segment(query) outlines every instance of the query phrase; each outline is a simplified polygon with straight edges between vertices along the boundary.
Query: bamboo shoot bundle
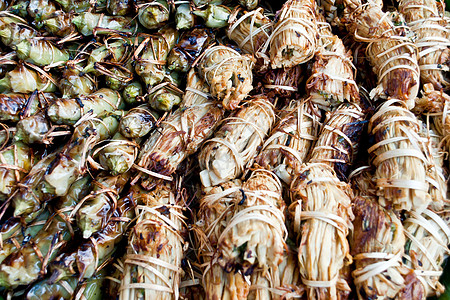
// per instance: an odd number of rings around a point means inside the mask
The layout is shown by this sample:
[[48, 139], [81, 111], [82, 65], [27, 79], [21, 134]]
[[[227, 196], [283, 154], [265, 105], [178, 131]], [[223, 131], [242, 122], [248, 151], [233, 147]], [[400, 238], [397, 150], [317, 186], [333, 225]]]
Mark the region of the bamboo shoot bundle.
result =
[[206, 187], [213, 186], [235, 178], [241, 175], [248, 163], [253, 159], [271, 128], [275, 120], [275, 115], [272, 104], [263, 96], [258, 96], [246, 102], [245, 105], [231, 116], [223, 120], [223, 123], [212, 139], [206, 141], [200, 152], [198, 157], [201, 170], [200, 177], [202, 184]]
[[444, 88], [448, 90], [450, 82], [445, 73], [450, 71], [450, 47], [449, 33], [447, 27], [447, 21], [444, 16], [445, 8], [445, 2], [441, 2], [434, 0], [403, 0], [399, 2], [399, 12], [403, 14], [408, 25], [417, 36], [415, 43], [419, 51], [418, 55], [419, 61], [421, 84], [432, 83], [437, 90]]
[[244, 53], [252, 55], [258, 58], [256, 64], [256, 69], [260, 70], [268, 66], [267, 65], [263, 57], [265, 56], [260, 52], [272, 32], [273, 23], [266, 15], [265, 17], [262, 7], [248, 12], [237, 9], [230, 15], [227, 33], [228, 38], [235, 42]]
[[359, 89], [354, 79], [354, 71], [355, 67], [352, 63], [351, 51], [346, 49], [341, 39], [337, 36], [332, 34], [328, 23], [326, 23], [321, 13], [317, 18], [322, 22], [318, 23], [320, 36], [318, 48], [312, 69], [312, 74], [307, 82], [307, 91], [312, 98], [312, 101], [321, 107], [322, 109], [331, 110], [342, 102], [352, 102], [359, 103]]
[[186, 92], [179, 109], [165, 119], [161, 124], [159, 130], [153, 131], [149, 138], [142, 147], [139, 154], [137, 168], [141, 173], [133, 179], [132, 184], [134, 184], [142, 177], [144, 177], [141, 183], [144, 188], [150, 188], [156, 183], [152, 180], [146, 181], [147, 176], [152, 176], [167, 179], [168, 176], [175, 172], [179, 164], [188, 156], [196, 152], [203, 141], [211, 136], [214, 130], [223, 116], [223, 111], [209, 97], [209, 90], [205, 82], [197, 76], [194, 70], [189, 71]]
[[314, 163], [305, 165], [291, 183], [291, 198], [292, 204], [288, 207], [293, 220], [293, 227], [295, 232], [299, 237], [298, 257], [300, 265], [300, 273], [302, 281], [306, 288], [308, 299], [337, 299], [348, 296], [350, 288], [346, 280], [345, 267], [352, 262], [347, 236], [352, 225], [353, 215], [351, 208], [352, 191], [349, 185], [339, 180], [331, 167], [325, 164]]
[[181, 260], [183, 256], [183, 246], [184, 242], [183, 233], [185, 225], [183, 213], [183, 199], [178, 197], [172, 187], [168, 184], [161, 184], [151, 191], [143, 194], [139, 197], [136, 209], [137, 222], [131, 231], [127, 253], [124, 258], [124, 274], [119, 299], [178, 299], [181, 276]]
[[205, 188], [204, 191], [205, 195], [200, 199], [200, 209], [198, 213], [198, 220], [194, 226], [199, 249], [199, 257], [203, 263], [204, 269], [202, 284], [206, 294], [206, 299], [246, 299], [249, 292], [249, 286], [243, 275], [242, 271], [232, 272], [227, 272], [219, 265], [215, 251], [218, 245], [218, 240], [232, 217], [236, 203], [236, 199], [242, 195], [240, 191], [243, 183], [238, 180], [232, 180], [213, 187]]
[[447, 246], [450, 242], [450, 232], [448, 220], [449, 218], [448, 212], [444, 212], [436, 213], [426, 208], [422, 213], [415, 211], [407, 212], [407, 218], [403, 223], [407, 240], [405, 246], [405, 258], [408, 266], [414, 270], [423, 286], [425, 296], [428, 297], [436, 295], [438, 296], [444, 292], [444, 286], [438, 281], [443, 271], [442, 264], [444, 260], [450, 253], [450, 251]]
[[328, 113], [327, 118], [317, 140], [316, 144], [311, 153], [310, 163], [324, 163], [332, 166], [338, 177], [342, 180], [346, 180], [348, 169], [356, 156], [359, 146], [359, 142], [365, 123], [365, 114], [358, 104], [354, 103], [344, 103], [331, 113]]
[[221, 101], [224, 108], [228, 110], [234, 110], [238, 107], [240, 102], [246, 98], [248, 94], [252, 89], [253, 73], [252, 75], [253, 61], [249, 55], [242, 55], [230, 47], [218, 45], [207, 49], [200, 60], [198, 66], [199, 73], [205, 80], [209, 84], [212, 96], [217, 98]]
[[294, 66], [308, 61], [314, 56], [317, 45], [317, 37], [318, 33], [316, 11], [316, 2], [311, 0], [289, 0], [283, 6], [279, 13], [278, 20], [271, 35], [263, 48], [262, 52], [268, 51], [270, 58], [272, 68], [285, 68]]
[[226, 271], [237, 270], [242, 269], [246, 275], [255, 267], [263, 269], [263, 275], [270, 271], [275, 272], [283, 259], [283, 251], [286, 246], [285, 241], [287, 237], [287, 230], [285, 226], [285, 219], [284, 214], [285, 204], [281, 196], [282, 190], [281, 184], [277, 177], [271, 172], [263, 169], [256, 169], [242, 187], [242, 198], [235, 207], [233, 216], [228, 222], [226, 227], [221, 234], [218, 241], [219, 263]]
[[356, 265], [356, 270], [352, 273], [359, 299], [365, 299], [369, 298], [378, 299], [422, 299], [424, 296], [424, 290], [414, 271], [403, 264], [402, 259], [404, 252], [405, 237], [403, 227], [400, 221], [396, 216], [394, 212], [385, 210], [376, 202], [376, 198], [372, 197], [358, 197], [353, 204], [353, 211], [355, 218], [353, 224], [353, 228], [350, 240], [351, 252]]
[[320, 114], [316, 106], [310, 100], [293, 100], [288, 106], [283, 109], [283, 114], [281, 119], [272, 131], [269, 137], [265, 142], [260, 153], [255, 160], [256, 164], [273, 172], [285, 183], [290, 184], [294, 174], [299, 171], [301, 164], [305, 162], [310, 150], [311, 146], [318, 135]]
[[[362, 5], [350, 12], [347, 22], [347, 29], [352, 33], [355, 40], [359, 42], [364, 42], [368, 43], [366, 51], [366, 55], [378, 77], [378, 86], [370, 92], [371, 99], [376, 96], [383, 98], [392, 97], [404, 101], [409, 110], [414, 107], [414, 100], [418, 94], [419, 88], [420, 72], [418, 64], [417, 48], [413, 42], [409, 29], [406, 25], [394, 26], [391, 15], [383, 12], [378, 4], [369, 1], [366, 5]], [[345, 1], [345, 6], [350, 7], [349, 1]]]
[[377, 193], [381, 205], [386, 208], [392, 207], [395, 210], [409, 210], [413, 209], [419, 212], [424, 210], [432, 200], [428, 193], [429, 189], [429, 185], [426, 180], [427, 174], [427, 169], [430, 163], [424, 153], [423, 139], [419, 135], [421, 128], [421, 123], [412, 112], [406, 109], [405, 105], [401, 100], [392, 99], [385, 102], [371, 118], [369, 124], [369, 132], [375, 137], [375, 144], [367, 150], [373, 157], [372, 163], [376, 169], [374, 177], [377, 188]]

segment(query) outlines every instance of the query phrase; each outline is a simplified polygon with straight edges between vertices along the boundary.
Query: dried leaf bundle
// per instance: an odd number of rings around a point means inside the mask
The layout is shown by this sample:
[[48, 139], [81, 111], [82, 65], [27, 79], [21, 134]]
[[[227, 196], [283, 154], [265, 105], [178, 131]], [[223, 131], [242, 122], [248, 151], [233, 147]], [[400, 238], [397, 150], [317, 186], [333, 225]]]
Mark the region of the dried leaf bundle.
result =
[[201, 169], [200, 176], [202, 183], [205, 187], [213, 186], [218, 184], [238, 177], [244, 171], [247, 164], [253, 159], [275, 121], [275, 115], [272, 104], [263, 96], [257, 96], [244, 103], [242, 108], [237, 111], [231, 116], [223, 120], [221, 126], [212, 139], [207, 140], [200, 152], [198, 157], [199, 163]]
[[439, 295], [444, 292], [444, 286], [438, 281], [443, 271], [442, 264], [444, 260], [450, 253], [450, 251], [447, 246], [450, 242], [449, 216], [448, 212], [436, 213], [426, 208], [422, 213], [415, 211], [407, 212], [407, 218], [403, 223], [407, 240], [405, 246], [405, 258], [408, 266], [414, 269], [420, 281], [423, 285], [423, 288], [427, 297], [435, 295]]
[[200, 60], [198, 66], [199, 73], [205, 80], [209, 84], [212, 96], [216, 97], [221, 101], [224, 108], [228, 110], [233, 110], [237, 108], [240, 102], [246, 98], [248, 93], [252, 90], [253, 73], [252, 75], [253, 61], [249, 55], [242, 55], [230, 47], [218, 45], [207, 49]]
[[143, 186], [149, 188], [155, 183], [151, 179], [147, 184], [145, 181], [148, 175], [167, 179], [167, 176], [173, 174], [180, 163], [188, 156], [196, 152], [202, 142], [210, 136], [222, 118], [223, 112], [212, 100], [209, 95], [209, 91], [208, 87], [203, 80], [198, 77], [193, 68], [188, 75], [188, 81], [185, 95], [179, 108], [162, 122], [158, 130], [153, 131], [149, 138], [142, 147], [139, 154], [137, 168], [142, 173], [133, 179], [132, 184], [136, 183], [140, 177], [144, 177]]
[[399, 12], [403, 14], [408, 25], [417, 36], [415, 43], [419, 52], [418, 54], [420, 71], [420, 78], [422, 83], [432, 83], [436, 89], [447, 88], [450, 86], [450, 82], [445, 73], [449, 71], [450, 59], [450, 47], [449, 33], [447, 27], [447, 21], [444, 16], [445, 8], [445, 2], [441, 2], [434, 0], [401, 0], [398, 7]]
[[365, 123], [365, 114], [358, 104], [354, 103], [344, 103], [331, 113], [328, 113], [327, 118], [314, 147], [311, 152], [310, 162], [315, 163], [324, 163], [330, 165], [334, 170], [339, 178], [344, 181], [347, 177], [347, 173], [348, 169], [353, 162], [359, 147], [359, 142]]
[[331, 167], [325, 164], [313, 163], [304, 166], [291, 183], [291, 196], [292, 204], [288, 207], [293, 220], [293, 227], [295, 232], [299, 237], [298, 257], [300, 264], [300, 273], [302, 281], [306, 288], [308, 299], [335, 299], [348, 296], [350, 288], [346, 280], [345, 267], [351, 263], [352, 259], [347, 238], [353, 217], [351, 206], [352, 192], [349, 185], [339, 180]]
[[178, 197], [170, 184], [160, 184], [153, 190], [147, 193], [143, 193], [137, 200], [136, 213], [137, 218], [136, 223], [131, 231], [127, 253], [124, 258], [124, 274], [119, 299], [178, 299], [181, 276], [181, 260], [183, 256], [183, 246], [184, 242], [183, 233], [185, 225], [184, 220], [182, 198]]
[[[259, 58], [263, 58], [264, 54], [260, 53], [264, 45], [272, 33], [273, 22], [266, 16], [265, 17], [263, 8], [259, 8], [248, 12], [237, 8], [230, 16], [229, 21], [229, 26], [227, 31], [227, 35], [229, 39], [235, 42], [244, 53], [253, 55]], [[256, 68], [259, 69], [264, 68], [265, 62], [257, 59]]]
[[287, 237], [287, 230], [285, 226], [285, 219], [284, 214], [285, 204], [281, 196], [282, 190], [281, 184], [277, 177], [271, 172], [263, 169], [258, 169], [253, 172], [248, 180], [243, 184], [241, 192], [241, 198], [235, 207], [233, 216], [227, 223], [226, 227], [221, 234], [218, 241], [219, 263], [226, 271], [243, 269], [246, 275], [255, 267], [261, 268], [264, 274], [270, 270], [276, 271], [283, 258], [283, 251], [286, 246], [285, 241]]
[[419, 135], [421, 128], [421, 124], [414, 114], [407, 109], [401, 100], [392, 99], [385, 102], [372, 117], [369, 122], [369, 133], [373, 135], [375, 139], [375, 144], [367, 150], [373, 157], [372, 163], [376, 169], [374, 180], [376, 181], [377, 193], [381, 205], [387, 208], [391, 207], [396, 210], [413, 210], [421, 211], [425, 209], [431, 201], [431, 197], [428, 193], [429, 185], [426, 180], [427, 174], [427, 168], [430, 163], [424, 153], [423, 139]]
[[303, 78], [304, 73], [301, 65], [297, 65], [289, 68], [269, 69], [263, 74], [261, 79], [263, 84], [264, 92], [263, 92], [269, 99], [273, 99], [279, 96], [288, 98], [292, 97], [294, 93], [298, 92], [298, 87]]
[[351, 253], [355, 262], [356, 270], [352, 272], [359, 299], [365, 299], [369, 298], [374, 299], [380, 298], [387, 299], [421, 299], [424, 297], [422, 285], [412, 270], [404, 265], [402, 261], [402, 257], [404, 253], [405, 238], [404, 231], [401, 221], [397, 218], [394, 212], [383, 209], [376, 201], [376, 197], [358, 197], [353, 204], [353, 212], [355, 216], [350, 241]]
[[[361, 42], [367, 42], [366, 55], [372, 66], [375, 74], [378, 76], [378, 86], [370, 92], [371, 99], [376, 96], [383, 98], [392, 97], [404, 101], [409, 109], [414, 108], [414, 100], [418, 93], [419, 88], [420, 72], [418, 64], [417, 48], [413, 42], [411, 33], [406, 25], [395, 26], [392, 20], [393, 16], [383, 12], [380, 6], [372, 2], [360, 6], [350, 12], [347, 22], [347, 28], [352, 33], [355, 40]], [[345, 2], [348, 8], [350, 5], [347, 0]]]
[[264, 143], [261, 151], [255, 160], [256, 164], [273, 172], [285, 183], [290, 184], [293, 177], [299, 170], [302, 163], [304, 163], [310, 151], [311, 146], [318, 136], [320, 115], [317, 107], [310, 100], [303, 100], [301, 101], [293, 100], [288, 106], [283, 109], [282, 117]]
[[289, 0], [283, 6], [279, 13], [278, 20], [271, 35], [263, 48], [262, 53], [267, 51], [270, 58], [272, 69], [292, 67], [299, 64], [304, 63], [311, 59], [314, 55], [317, 45], [317, 37], [318, 33], [316, 11], [316, 5], [315, 1], [309, 0]]
[[318, 22], [319, 32], [319, 46], [315, 56], [314, 63], [312, 67], [312, 73], [307, 82], [307, 91], [311, 97], [312, 101], [321, 107], [322, 109], [331, 110], [342, 102], [352, 102], [359, 103], [359, 89], [357, 84], [354, 79], [354, 69], [356, 69], [352, 62], [352, 58], [351, 51], [346, 49], [341, 39], [337, 36], [332, 34], [329, 25], [320, 13], [317, 18], [322, 22]]

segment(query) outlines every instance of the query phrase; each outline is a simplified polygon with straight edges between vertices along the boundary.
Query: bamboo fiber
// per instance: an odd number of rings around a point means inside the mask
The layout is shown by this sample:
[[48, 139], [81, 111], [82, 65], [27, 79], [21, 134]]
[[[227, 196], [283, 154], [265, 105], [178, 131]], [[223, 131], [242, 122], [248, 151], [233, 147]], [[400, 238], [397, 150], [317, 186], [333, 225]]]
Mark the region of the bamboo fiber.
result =
[[405, 237], [403, 227], [400, 221], [392, 211], [388, 211], [382, 208], [376, 201], [376, 197], [358, 197], [353, 204], [353, 212], [355, 216], [350, 241], [351, 253], [355, 262], [356, 268], [352, 273], [359, 299], [422, 299], [424, 296], [424, 292], [420, 282], [417, 278], [412, 269], [405, 266], [402, 262], [402, 256], [404, 252]]
[[179, 299], [179, 287], [181, 279], [181, 261], [183, 254], [184, 239], [182, 235], [185, 227], [182, 198], [175, 192], [173, 187], [166, 183], [158, 185], [154, 190], [142, 194], [136, 207], [136, 224], [131, 231], [127, 253], [124, 258], [124, 274], [119, 299], [123, 300], [138, 299]]
[[272, 69], [292, 67], [310, 60], [314, 55], [317, 45], [317, 36], [318, 34], [316, 12], [316, 5], [315, 1], [309, 0], [289, 0], [283, 6], [278, 16], [278, 20], [271, 35], [267, 41], [262, 51], [264, 54], [268, 49], [268, 55], [270, 58]]
[[372, 117], [369, 123], [369, 133], [374, 136], [375, 144], [367, 150], [372, 156], [372, 163], [376, 169], [374, 177], [377, 188], [377, 193], [381, 205], [386, 208], [392, 208], [396, 210], [412, 210], [423, 211], [431, 201], [431, 197], [428, 193], [429, 185], [426, 180], [427, 174], [427, 169], [430, 163], [424, 153], [424, 139], [420, 137], [421, 123], [411, 111], [407, 110], [403, 102], [395, 99], [390, 99], [384, 103]]
[[223, 112], [209, 97], [208, 88], [204, 81], [197, 76], [193, 69], [188, 75], [188, 82], [185, 95], [179, 109], [165, 119], [161, 124], [159, 130], [153, 131], [149, 138], [142, 147], [138, 159], [138, 164], [134, 167], [142, 172], [132, 180], [132, 184], [136, 183], [143, 176], [142, 185], [146, 188], [151, 188], [155, 183], [155, 181], [145, 179], [149, 176], [165, 179], [170, 179], [169, 175], [173, 174], [176, 170], [179, 164], [188, 156], [196, 152], [202, 142], [210, 136], [222, 118]]
[[[420, 72], [418, 64], [418, 54], [416, 46], [413, 42], [412, 38], [412, 34], [407, 26], [394, 26], [391, 15], [383, 12], [377, 3], [369, 2], [350, 11], [347, 22], [347, 27], [356, 41], [368, 43], [366, 50], [366, 56], [373, 68], [374, 73], [378, 75], [378, 86], [370, 92], [371, 99], [376, 96], [383, 98], [392, 97], [404, 101], [409, 109], [414, 108], [414, 100], [418, 93], [419, 88]], [[346, 6], [350, 7], [349, 1], [345, 1]]]
[[447, 246], [450, 242], [449, 216], [448, 212], [436, 213], [428, 209], [420, 213], [416, 211], [412, 211], [407, 214], [407, 218], [403, 223], [407, 240], [405, 247], [405, 258], [408, 266], [414, 269], [423, 286], [427, 298], [434, 295], [439, 295], [444, 292], [444, 286], [439, 282], [439, 278], [442, 274], [443, 270], [441, 266], [444, 260], [450, 253], [450, 251]]
[[254, 96], [256, 97], [246, 102], [245, 105], [231, 116], [223, 120], [221, 126], [212, 139], [206, 141], [198, 156], [199, 164], [201, 169], [200, 176], [202, 183], [205, 187], [213, 186], [226, 181], [237, 178], [245, 170], [248, 163], [253, 159], [263, 142], [275, 121], [275, 115], [272, 104], [263, 96]]
[[253, 61], [249, 55], [242, 55], [230, 47], [218, 45], [207, 49], [203, 54], [199, 62], [198, 67], [199, 73], [205, 80], [209, 84], [212, 96], [217, 98], [221, 101], [224, 108], [228, 110], [234, 110], [238, 107], [240, 102], [246, 98], [248, 93], [252, 90], [253, 73], [252, 75]]
[[310, 162], [315, 163], [324, 163], [332, 166], [338, 177], [342, 180], [346, 180], [348, 169], [355, 159], [359, 146], [359, 142], [365, 123], [365, 114], [358, 104], [354, 103], [344, 103], [331, 113], [328, 113], [327, 118], [314, 147], [311, 152]]
[[312, 69], [312, 74], [308, 80], [306, 86], [307, 91], [311, 97], [312, 101], [318, 105], [323, 109], [331, 110], [342, 102], [352, 102], [359, 103], [359, 89], [357, 84], [354, 79], [354, 71], [355, 67], [352, 62], [352, 58], [351, 51], [346, 49], [341, 39], [337, 36], [332, 34], [330, 26], [325, 20], [322, 15], [318, 13], [319, 42]]
[[436, 89], [449, 88], [450, 82], [444, 73], [450, 71], [449, 65], [450, 63], [450, 47], [449, 33], [447, 27], [447, 21], [444, 16], [445, 8], [445, 2], [441, 2], [434, 0], [403, 0], [399, 2], [399, 11], [403, 14], [408, 25], [417, 36], [415, 43], [419, 50], [418, 59], [419, 57], [420, 77], [422, 83], [432, 83]]
[[293, 220], [293, 228], [298, 237], [298, 257], [300, 265], [300, 273], [302, 281], [306, 288], [308, 299], [336, 299], [348, 296], [350, 288], [346, 280], [345, 267], [353, 261], [349, 251], [347, 236], [352, 226], [353, 215], [351, 209], [352, 192], [349, 185], [339, 180], [333, 170], [327, 164], [312, 163], [303, 166], [299, 173], [294, 179], [291, 185], [291, 203], [289, 211]]
[[282, 116], [268, 138], [265, 142], [260, 153], [255, 160], [256, 164], [273, 172], [285, 183], [290, 184], [293, 177], [298, 171], [310, 152], [311, 145], [314, 143], [318, 134], [320, 123], [320, 113], [315, 105], [310, 100], [292, 100], [282, 111]]

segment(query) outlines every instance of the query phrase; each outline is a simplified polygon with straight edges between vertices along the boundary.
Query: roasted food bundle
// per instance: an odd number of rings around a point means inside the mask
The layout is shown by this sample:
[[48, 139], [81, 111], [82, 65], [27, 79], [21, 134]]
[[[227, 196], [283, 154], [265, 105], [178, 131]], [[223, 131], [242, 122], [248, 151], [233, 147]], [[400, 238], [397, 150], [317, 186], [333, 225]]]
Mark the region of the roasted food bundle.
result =
[[380, 0], [185, 0], [0, 0], [0, 299], [240, 300], [329, 299], [426, 299], [430, 297], [450, 297], [450, 269], [445, 265], [450, 252], [450, 205], [448, 193], [450, 134], [450, 23], [444, 0], [407, 0], [384, 2]]

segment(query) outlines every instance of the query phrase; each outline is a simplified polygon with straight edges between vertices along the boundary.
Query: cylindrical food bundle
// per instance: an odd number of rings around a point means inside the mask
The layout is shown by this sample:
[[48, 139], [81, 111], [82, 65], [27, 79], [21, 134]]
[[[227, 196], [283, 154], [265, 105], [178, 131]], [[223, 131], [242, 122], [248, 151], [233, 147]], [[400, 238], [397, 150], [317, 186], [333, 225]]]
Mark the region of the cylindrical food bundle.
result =
[[346, 180], [349, 167], [353, 163], [358, 151], [360, 138], [365, 126], [365, 114], [358, 104], [354, 103], [344, 103], [335, 110], [327, 115], [327, 118], [311, 154], [310, 162], [315, 163], [324, 163], [332, 166], [340, 180]]
[[287, 98], [288, 99], [292, 99], [293, 95], [298, 92], [300, 84], [303, 79], [304, 73], [300, 64], [290, 68], [270, 69], [258, 76], [261, 80], [263, 84], [264, 91], [263, 93], [270, 99], [276, 99], [278, 96]]
[[267, 59], [264, 59], [264, 54], [260, 53], [264, 45], [269, 38], [272, 31], [273, 23], [264, 13], [264, 9], [260, 8], [247, 12], [239, 8], [230, 15], [229, 21], [229, 26], [227, 30], [227, 34], [228, 38], [235, 42], [244, 53], [253, 55], [257, 57], [256, 68], [260, 69], [264, 66], [268, 65]]
[[3, 201], [7, 199], [12, 193], [16, 189], [17, 185], [21, 180], [31, 169], [33, 165], [33, 151], [26, 144], [19, 142], [17, 142], [5, 148], [0, 150], [0, 200]]
[[113, 112], [117, 110], [122, 103], [120, 94], [116, 91], [107, 88], [103, 88], [87, 96], [81, 96], [78, 98], [68, 99], [62, 98], [58, 99], [49, 105], [47, 109], [47, 114], [53, 123], [60, 124], [73, 125], [78, 122], [79, 119], [90, 112], [97, 114], [104, 112], [112, 111]]
[[184, 199], [176, 195], [176, 190], [169, 183], [159, 184], [153, 191], [143, 193], [138, 200], [136, 208], [137, 223], [131, 230], [127, 252], [124, 257], [124, 272], [119, 299], [127, 300], [136, 299], [178, 299], [181, 277], [181, 261], [184, 255], [183, 250], [184, 240], [183, 233], [185, 224], [183, 213]]
[[298, 236], [298, 256], [300, 264], [300, 274], [309, 299], [333, 299], [346, 298], [351, 290], [346, 280], [345, 267], [352, 262], [347, 236], [352, 225], [353, 215], [351, 209], [352, 191], [348, 184], [340, 181], [330, 166], [325, 164], [313, 163], [304, 166], [291, 183], [291, 196], [292, 204], [288, 207], [293, 220], [293, 227]]
[[275, 120], [275, 116], [272, 104], [263, 96], [256, 96], [245, 103], [243, 107], [224, 120], [219, 130], [215, 133], [214, 137], [206, 142], [198, 156], [200, 168], [201, 168], [200, 177], [202, 184], [206, 187], [213, 186], [235, 178], [241, 175], [249, 162], [253, 159], [271, 128]]
[[307, 91], [311, 97], [312, 101], [324, 109], [331, 110], [338, 105], [344, 102], [352, 102], [359, 103], [360, 99], [359, 94], [359, 89], [354, 79], [354, 66], [352, 63], [351, 51], [346, 49], [341, 39], [337, 36], [332, 34], [328, 23], [325, 22], [322, 15], [318, 15], [319, 19], [323, 19], [319, 26], [320, 37], [319, 41], [319, 45], [312, 68], [312, 73], [307, 82]]
[[249, 179], [245, 182], [240, 190], [241, 194], [241, 199], [234, 199], [239, 204], [234, 207], [234, 213], [233, 218], [229, 219], [226, 226], [220, 235], [218, 241], [219, 263], [226, 271], [239, 270], [243, 270], [244, 274], [250, 274], [255, 267], [263, 269], [263, 273], [276, 270], [282, 261], [284, 248], [286, 247], [285, 241], [287, 237], [287, 230], [285, 226], [285, 220], [284, 213], [285, 205], [282, 195], [282, 188], [281, 183], [278, 179], [272, 172], [262, 169], [256, 169], [251, 175]]
[[279, 14], [278, 20], [271, 35], [265, 45], [262, 52], [265, 52], [268, 48], [272, 68], [283, 68], [292, 67], [299, 64], [304, 63], [311, 59], [314, 55], [316, 50], [318, 33], [316, 10], [316, 2], [311, 0], [288, 0], [283, 6]]
[[104, 169], [109, 171], [113, 175], [124, 173], [130, 170], [136, 158], [137, 158], [139, 145], [138, 141], [132, 141], [128, 139], [118, 132], [113, 136], [111, 140], [108, 140], [106, 144], [101, 147], [94, 152], [93, 155], [94, 157], [99, 152], [99, 160], [100, 164]]
[[433, 0], [401, 0], [398, 7], [399, 12], [403, 14], [408, 25], [417, 36], [415, 43], [418, 48], [418, 52], [421, 84], [432, 83], [436, 89], [449, 88], [450, 84], [447, 73], [450, 69], [450, 49], [448, 48], [450, 45], [447, 21], [444, 16], [445, 8], [445, 2]]
[[272, 131], [270, 135], [265, 142], [260, 153], [255, 160], [256, 164], [273, 172], [285, 183], [290, 184], [294, 175], [299, 171], [301, 166], [305, 161], [310, 152], [311, 146], [316, 139], [318, 135], [320, 123], [320, 113], [317, 107], [310, 100], [293, 100], [288, 106], [283, 109], [283, 113], [280, 120]]
[[151, 109], [148, 104], [144, 104], [130, 110], [130, 111], [121, 118], [119, 126], [119, 130], [122, 135], [128, 138], [139, 138], [144, 136], [148, 134], [151, 130], [155, 128], [158, 118], [158, 114]]
[[208, 87], [204, 81], [198, 77], [193, 68], [188, 75], [186, 91], [183, 101], [178, 109], [161, 122], [159, 129], [154, 131], [142, 147], [138, 159], [137, 169], [142, 173], [133, 179], [132, 184], [136, 183], [143, 175], [145, 177], [141, 183], [144, 187], [149, 188], [155, 184], [154, 180], [144, 181], [149, 176], [168, 176], [175, 172], [179, 164], [188, 156], [196, 152], [203, 141], [211, 136], [214, 130], [223, 116], [223, 111], [209, 96], [209, 91]]
[[378, 77], [378, 86], [371, 91], [371, 97], [377, 96], [383, 98], [393, 97], [404, 101], [409, 109], [414, 108], [414, 100], [418, 94], [419, 88], [420, 72], [418, 62], [417, 49], [413, 42], [409, 29], [406, 25], [395, 26], [391, 15], [383, 12], [380, 6], [370, 1], [368, 4], [360, 7], [349, 14], [347, 28], [354, 36], [355, 40], [369, 43], [366, 50], [366, 55]]
[[420, 282], [413, 270], [405, 266], [402, 261], [402, 257], [404, 253], [405, 236], [403, 227], [400, 221], [397, 217], [394, 212], [385, 210], [379, 205], [374, 197], [358, 197], [353, 203], [353, 212], [355, 216], [350, 238], [350, 243], [351, 253], [355, 261], [356, 269], [352, 273], [359, 299], [378, 299], [382, 298], [387, 299], [424, 299], [424, 292]]
[[242, 271], [232, 272], [225, 272], [217, 261], [217, 255], [215, 254], [218, 244], [218, 240], [229, 221], [233, 216], [236, 200], [243, 196], [240, 191], [242, 186], [242, 182], [238, 180], [232, 180], [216, 186], [203, 189], [205, 194], [200, 200], [200, 208], [198, 214], [197, 221], [194, 226], [194, 231], [198, 245], [198, 252], [200, 259], [204, 266], [202, 283], [207, 299], [246, 299], [249, 292], [249, 285], [244, 278]]
[[405, 246], [405, 256], [406, 264], [414, 270], [419, 278], [423, 286], [425, 296], [429, 297], [442, 294], [446, 288], [438, 281], [443, 272], [442, 264], [446, 258], [450, 255], [450, 251], [447, 246], [450, 242], [450, 230], [449, 225], [450, 216], [448, 212], [442, 212], [436, 213], [426, 208], [422, 213], [412, 211], [406, 214], [407, 218], [403, 223], [407, 240]]
[[374, 138], [375, 144], [367, 150], [372, 156], [372, 163], [376, 169], [374, 177], [377, 188], [377, 193], [381, 205], [386, 208], [392, 208], [396, 210], [412, 210], [422, 211], [428, 206], [431, 201], [431, 197], [428, 193], [429, 189], [429, 185], [426, 179], [427, 173], [427, 169], [430, 164], [427, 157], [423, 154], [423, 140], [419, 135], [421, 128], [421, 123], [412, 112], [406, 109], [404, 102], [396, 99], [392, 99], [385, 102], [371, 118], [369, 124], [369, 132]]
[[253, 73], [252, 75], [253, 61], [249, 55], [242, 55], [230, 47], [218, 45], [210, 48], [205, 51], [198, 65], [199, 74], [206, 80], [210, 87], [212, 96], [216, 97], [221, 101], [224, 108], [228, 110], [233, 110], [237, 108], [240, 102], [246, 98], [248, 94], [252, 89]]
[[166, 27], [158, 31], [158, 35], [148, 36], [144, 36], [145, 39], [139, 45], [134, 55], [136, 60], [135, 65], [135, 71], [142, 79], [147, 86], [147, 87], [151, 87], [161, 82], [164, 78], [166, 76], [165, 69], [167, 58], [171, 50], [174, 46], [179, 36], [178, 32], [174, 28]]

